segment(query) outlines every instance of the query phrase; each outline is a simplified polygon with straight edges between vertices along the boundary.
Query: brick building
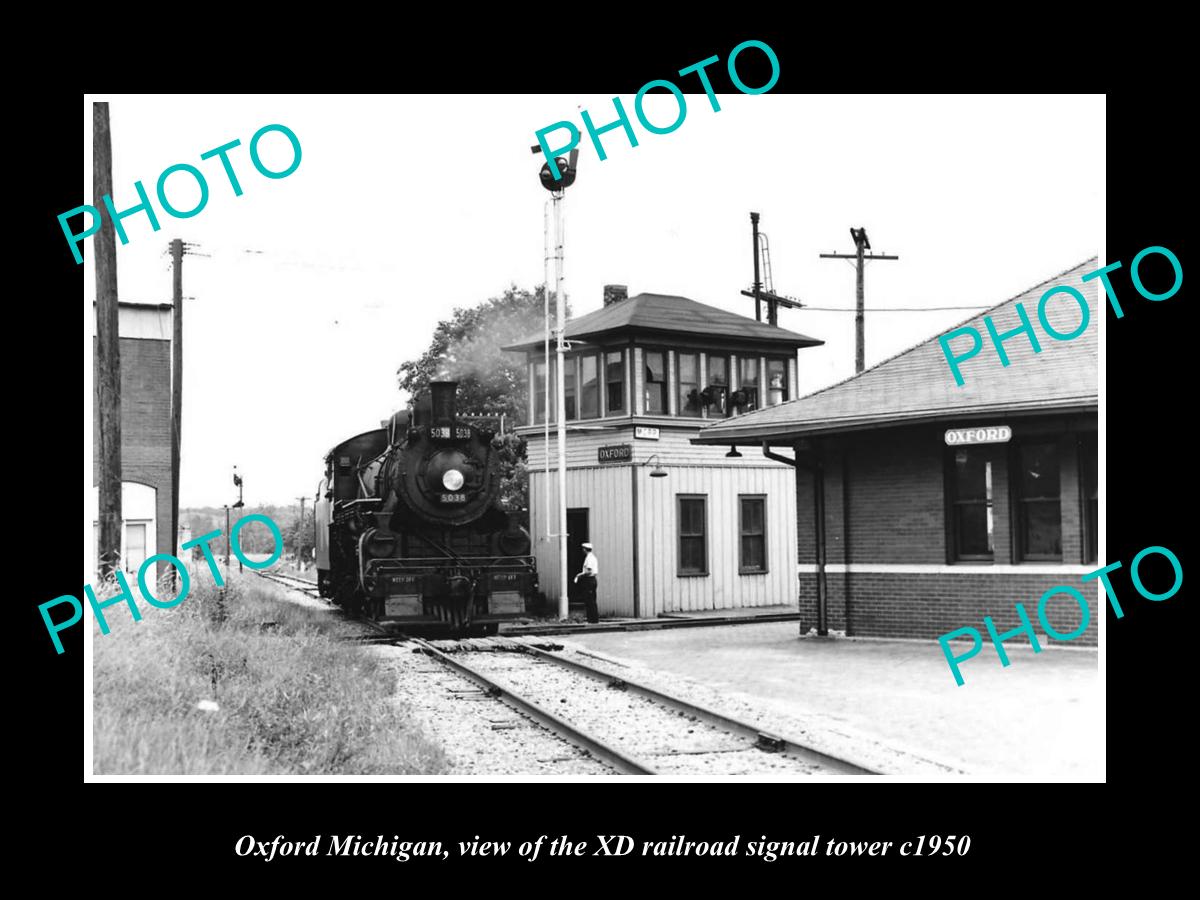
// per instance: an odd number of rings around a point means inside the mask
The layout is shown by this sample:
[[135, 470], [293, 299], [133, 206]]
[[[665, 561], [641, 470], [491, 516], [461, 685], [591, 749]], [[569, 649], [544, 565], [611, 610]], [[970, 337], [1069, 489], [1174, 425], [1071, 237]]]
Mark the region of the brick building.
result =
[[[171, 479], [171, 357], [172, 305], [134, 302], [119, 302], [120, 367], [121, 371], [122, 550], [125, 571], [136, 573], [143, 561], [156, 553], [175, 553], [175, 542], [171, 533], [172, 490]], [[98, 509], [98, 399], [93, 393], [93, 508]], [[165, 562], [157, 562], [158, 578], [167, 571]], [[98, 545], [98, 522], [92, 522], [96, 533], [93, 553]], [[93, 356], [95, 360], [95, 340], [93, 316]]]
[[[795, 456], [799, 603], [805, 623], [853, 635], [932, 638], [991, 616], [1002, 631], [1020, 626], [1013, 604], [1019, 600], [1036, 622], [1036, 602], [1048, 588], [1062, 584], [1080, 587], [1079, 576], [1098, 567], [1098, 386], [1096, 282], [1081, 283], [1080, 276], [1098, 268], [1094, 258], [965, 322], [985, 336], [981, 353], [962, 366], [966, 384], [957, 387], [936, 336], [838, 384], [799, 399], [704, 428], [696, 443], [790, 448]], [[1044, 292], [1055, 285], [1072, 285], [1086, 298], [1092, 323], [1074, 341], [1053, 340], [1039, 328], [1036, 308]], [[1027, 334], [1016, 334], [1003, 341], [1010, 365], [1002, 366], [982, 320], [989, 315], [1001, 335], [1021, 325], [1015, 304], [1020, 302], [1032, 321], [1042, 350], [1035, 354]], [[1066, 294], [1047, 303], [1049, 324], [1064, 335], [1078, 328], [1082, 311]], [[1047, 606], [1048, 619], [1061, 634], [1075, 630], [1082, 616], [1076, 602], [1059, 594]], [[1077, 642], [1096, 644], [1098, 624], [1095, 591], [1089, 589], [1090, 623]]]

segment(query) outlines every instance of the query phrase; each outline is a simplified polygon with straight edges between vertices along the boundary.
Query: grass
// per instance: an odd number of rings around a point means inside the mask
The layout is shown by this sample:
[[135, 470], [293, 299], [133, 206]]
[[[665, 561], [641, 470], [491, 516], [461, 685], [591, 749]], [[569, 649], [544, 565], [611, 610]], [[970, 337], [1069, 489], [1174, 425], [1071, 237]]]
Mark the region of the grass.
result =
[[[193, 584], [190, 595], [176, 608], [157, 609], [139, 600], [143, 620], [134, 624], [124, 604], [107, 609], [111, 633], [94, 632], [94, 772], [99, 775], [435, 774], [445, 769], [445, 755], [412, 723], [407, 708], [394, 697], [395, 680], [366, 647], [335, 640], [354, 629], [321, 610], [307, 609], [279, 599], [274, 587], [245, 579], [231, 581], [221, 605], [221, 591], [210, 584]], [[199, 708], [201, 700], [217, 704], [216, 712]]]

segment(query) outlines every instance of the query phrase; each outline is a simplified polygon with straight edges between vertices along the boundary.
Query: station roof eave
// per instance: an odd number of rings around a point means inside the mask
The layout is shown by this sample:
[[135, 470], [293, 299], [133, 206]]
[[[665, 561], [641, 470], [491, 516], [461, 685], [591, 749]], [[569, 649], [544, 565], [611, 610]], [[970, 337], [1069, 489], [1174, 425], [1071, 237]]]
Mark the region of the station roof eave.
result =
[[[939, 333], [857, 374], [805, 396], [706, 426], [692, 442], [711, 445], [786, 443], [805, 436], [984, 416], [1098, 411], [1098, 328], [1092, 325], [1070, 340], [1048, 340], [1036, 351], [1030, 341], [1008, 340], [1006, 361], [984, 346], [963, 366], [964, 384], [957, 385], [939, 340]], [[1088, 321], [1097, 316], [1097, 283], [1080, 280], [1098, 262], [1094, 257], [976, 315], [941, 334], [967, 327], [986, 335], [985, 317], [992, 317], [1001, 328], [1008, 329], [1019, 320], [1020, 312], [1039, 309], [1039, 300], [1057, 285], [1075, 284], [1088, 309]], [[1066, 332], [1077, 322], [1059, 325]]]
[[[822, 340], [758, 321], [680, 296], [643, 293], [570, 320], [564, 331], [564, 339], [585, 342], [592, 342], [624, 334], [651, 337], [668, 336], [760, 345], [764, 347], [788, 347], [793, 349], [824, 344]], [[529, 336], [502, 348], [507, 351], [520, 352], [534, 350], [544, 345], [544, 333]]]
[[1099, 398], [1092, 396], [1044, 402], [989, 404], [913, 412], [904, 415], [850, 416], [838, 419], [788, 425], [747, 423], [741, 426], [724, 427], [726, 423], [703, 428], [699, 437], [691, 439], [690, 443], [698, 445], [729, 445], [756, 446], [764, 443], [772, 446], [789, 445], [802, 438], [921, 424], [947, 423], [986, 416], [1012, 415], [1071, 414], [1097, 412]]

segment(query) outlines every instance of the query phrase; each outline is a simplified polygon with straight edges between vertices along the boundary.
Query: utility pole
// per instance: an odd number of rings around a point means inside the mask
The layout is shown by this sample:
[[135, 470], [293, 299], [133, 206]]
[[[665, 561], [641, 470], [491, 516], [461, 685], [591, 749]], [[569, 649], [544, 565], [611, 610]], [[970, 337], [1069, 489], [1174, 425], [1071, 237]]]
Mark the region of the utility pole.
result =
[[[113, 228], [101, 226], [94, 237], [95, 259], [97, 336], [94, 377], [97, 403], [99, 469], [98, 474], [99, 515], [98, 575], [102, 579], [110, 575], [119, 563], [122, 535], [121, 388], [116, 249]], [[112, 155], [108, 102], [94, 102], [93, 107], [93, 204], [96, 210], [105, 208], [102, 199], [112, 194]]]
[[[761, 321], [761, 294], [762, 284], [760, 278], [759, 239], [758, 234], [759, 216], [758, 212], [751, 212], [750, 217], [752, 224], [752, 246], [754, 278], [752, 287], [755, 303], [756, 321]], [[774, 314], [769, 316], [769, 324], [776, 325]]]
[[[172, 533], [178, 535], [179, 527], [179, 497], [181, 450], [182, 355], [182, 271], [183, 241], [175, 238], [170, 244], [173, 267], [173, 306], [172, 363], [172, 396], [171, 407], [172, 429], [171, 437], [172, 503], [171, 511]], [[175, 567], [169, 567], [173, 586], [177, 576]]]
[[[244, 507], [243, 494], [243, 478], [236, 473], [237, 465], [233, 466], [234, 471], [233, 478], [234, 483], [239, 489], [239, 499], [232, 507], [238, 510], [239, 523], [242, 515], [241, 511]], [[240, 555], [239, 558], [239, 574], [244, 573], [244, 568]]]
[[228, 584], [230, 573], [231, 538], [230, 525], [230, 505], [225, 503], [226, 525], [226, 544], [225, 565], [226, 569], [225, 578], [226, 584]]
[[[805, 305], [795, 298], [782, 296], [774, 292], [766, 244], [767, 235], [759, 231], [760, 214], [756, 212], [749, 212], [752, 226], [752, 254], [754, 278], [751, 291], [742, 290], [741, 295], [753, 298], [755, 302], [756, 320], [762, 322], [762, 302], [766, 300], [769, 326], [778, 326], [778, 310], [781, 306], [787, 308], [801, 309]], [[764, 270], [765, 280], [760, 275], [760, 261]]]
[[819, 258], [852, 259], [856, 261], [857, 276], [856, 281], [856, 373], [860, 373], [865, 369], [864, 334], [864, 269], [866, 260], [898, 260], [899, 256], [882, 254], [864, 254], [864, 250], [870, 250], [870, 244], [864, 227], [856, 229], [851, 226], [850, 231], [856, 246], [855, 254], [822, 253]]
[[302, 496], [297, 498], [300, 505], [300, 515], [296, 532], [296, 557], [297, 571], [301, 571], [302, 551], [302, 539], [304, 528], [304, 505], [306, 498]]

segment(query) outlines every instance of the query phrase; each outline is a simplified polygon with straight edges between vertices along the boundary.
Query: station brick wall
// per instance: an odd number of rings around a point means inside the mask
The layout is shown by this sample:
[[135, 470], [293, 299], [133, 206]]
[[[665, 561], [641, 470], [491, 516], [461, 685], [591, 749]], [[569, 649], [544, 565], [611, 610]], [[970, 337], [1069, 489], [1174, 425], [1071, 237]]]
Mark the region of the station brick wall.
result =
[[[1098, 645], [1097, 583], [1079, 584], [1077, 575], [1029, 574], [963, 574], [827, 573], [828, 608], [828, 628], [856, 636], [918, 638], [934, 638], [962, 627], [975, 627], [988, 642], [982, 619], [990, 615], [998, 632], [1003, 633], [1021, 625], [1014, 603], [1021, 602], [1043, 647], [1049, 642], [1043, 639], [1044, 631], [1037, 617], [1037, 602], [1044, 592], [1057, 585], [1067, 584], [1076, 587], [1089, 601], [1090, 622], [1083, 634], [1069, 643], [1076, 645]], [[1057, 595], [1047, 603], [1047, 618], [1056, 631], [1065, 634], [1073, 632], [1080, 623], [1081, 613], [1077, 603], [1069, 596]], [[804, 630], [817, 626], [817, 574], [801, 573], [799, 587], [799, 610]], [[1006, 643], [1029, 643], [1026, 637], [1019, 634]]]
[[[1058, 584], [1077, 587], [1089, 601], [1090, 623], [1073, 645], [1096, 645], [1099, 639], [1096, 583], [1081, 584], [1079, 575], [1102, 564], [1085, 565], [1083, 523], [1077, 462], [1077, 434], [1096, 429], [1096, 416], [1017, 419], [1001, 416], [1014, 430], [1014, 438], [1056, 434], [1059, 445], [1063, 563], [1034, 563], [1025, 574], [1014, 560], [1007, 444], [992, 445], [994, 563], [953, 563], [947, 556], [944, 424], [891, 428], [820, 439], [823, 459], [829, 628], [860, 636], [933, 638], [967, 625], [984, 632], [983, 618], [990, 615], [1000, 633], [1021, 625], [1013, 604], [1021, 601], [1040, 638], [1044, 632], [1037, 618], [1037, 602], [1044, 592]], [[817, 626], [816, 530], [813, 473], [802, 467], [796, 471], [799, 609], [805, 629]], [[1048, 603], [1047, 617], [1059, 633], [1071, 633], [1080, 622], [1080, 608], [1070, 596], [1057, 596]], [[920, 567], [928, 572], [852, 571], [870, 565]], [[981, 423], [955, 423], [954, 428]]]

